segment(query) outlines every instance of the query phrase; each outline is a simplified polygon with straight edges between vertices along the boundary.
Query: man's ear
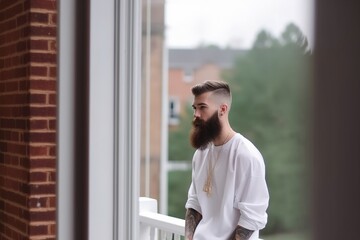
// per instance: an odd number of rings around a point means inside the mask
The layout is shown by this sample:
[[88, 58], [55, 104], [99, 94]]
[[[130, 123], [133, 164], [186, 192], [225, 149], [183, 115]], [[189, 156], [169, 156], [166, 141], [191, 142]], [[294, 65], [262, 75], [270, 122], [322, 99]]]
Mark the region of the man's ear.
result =
[[220, 116], [222, 116], [227, 113], [228, 109], [228, 105], [223, 103], [223, 104], [220, 105]]

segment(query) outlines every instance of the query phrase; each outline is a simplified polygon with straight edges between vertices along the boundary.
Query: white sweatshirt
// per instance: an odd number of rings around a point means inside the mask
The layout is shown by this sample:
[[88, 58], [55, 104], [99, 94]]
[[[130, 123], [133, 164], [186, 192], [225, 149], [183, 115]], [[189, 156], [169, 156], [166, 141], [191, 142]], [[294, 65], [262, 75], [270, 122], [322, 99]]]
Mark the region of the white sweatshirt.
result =
[[[193, 240], [222, 240], [229, 239], [234, 231], [237, 225], [254, 231], [250, 239], [253, 240], [258, 239], [260, 229], [264, 228], [267, 222], [267, 210], [269, 199], [269, 195], [265, 178], [265, 166], [262, 156], [255, 146], [241, 134], [236, 133], [228, 142], [221, 146], [215, 146], [211, 144], [204, 150], [198, 149], [194, 154], [192, 166], [192, 182], [188, 194], [188, 199], [185, 206], [187, 208], [192, 208], [202, 214], [202, 219], [198, 225], [193, 236]], [[209, 196], [202, 190], [207, 179], [209, 160], [214, 168], [212, 179], [212, 194]]]

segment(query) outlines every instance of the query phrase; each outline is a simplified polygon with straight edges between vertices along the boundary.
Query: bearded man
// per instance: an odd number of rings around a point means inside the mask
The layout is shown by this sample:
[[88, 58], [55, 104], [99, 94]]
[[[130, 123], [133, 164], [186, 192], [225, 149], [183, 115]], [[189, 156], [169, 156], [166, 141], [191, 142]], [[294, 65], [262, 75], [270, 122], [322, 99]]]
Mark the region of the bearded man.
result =
[[192, 88], [194, 99], [193, 105], [194, 113], [193, 127], [191, 133], [190, 140], [193, 147], [197, 149], [193, 156], [192, 169], [192, 182], [189, 189], [186, 205], [185, 228], [185, 239], [190, 240], [254, 240], [259, 238], [259, 230], [264, 228], [267, 222], [267, 210], [269, 199], [269, 195], [265, 177], [265, 167], [263, 157], [255, 146], [246, 138], [232, 129], [228, 120], [232, 97], [228, 83], [217, 81], [207, 81]]

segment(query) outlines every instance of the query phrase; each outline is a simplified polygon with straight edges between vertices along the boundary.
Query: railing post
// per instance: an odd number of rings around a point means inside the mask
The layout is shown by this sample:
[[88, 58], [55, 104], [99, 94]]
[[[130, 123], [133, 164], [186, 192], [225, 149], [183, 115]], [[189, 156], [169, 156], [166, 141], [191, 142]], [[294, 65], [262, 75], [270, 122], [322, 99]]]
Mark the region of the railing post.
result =
[[[158, 211], [157, 200], [155, 199], [148, 198], [144, 197], [140, 197], [139, 200], [139, 213], [144, 212], [150, 212], [157, 213]], [[150, 240], [157, 239], [157, 233], [155, 229], [151, 229], [152, 227], [148, 225], [144, 224], [140, 222], [140, 240]], [[150, 236], [153, 235], [155, 236]]]

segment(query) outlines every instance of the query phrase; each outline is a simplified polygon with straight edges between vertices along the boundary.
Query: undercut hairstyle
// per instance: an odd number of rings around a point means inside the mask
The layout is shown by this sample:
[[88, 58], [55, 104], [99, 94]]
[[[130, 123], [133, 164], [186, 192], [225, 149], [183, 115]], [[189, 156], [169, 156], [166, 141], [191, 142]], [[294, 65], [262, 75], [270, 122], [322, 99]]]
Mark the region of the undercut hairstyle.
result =
[[211, 92], [215, 95], [225, 99], [229, 105], [229, 109], [230, 108], [232, 99], [231, 93], [229, 85], [225, 82], [221, 81], [205, 81], [205, 82], [194, 86], [191, 90], [193, 94], [195, 97], [207, 92]]

